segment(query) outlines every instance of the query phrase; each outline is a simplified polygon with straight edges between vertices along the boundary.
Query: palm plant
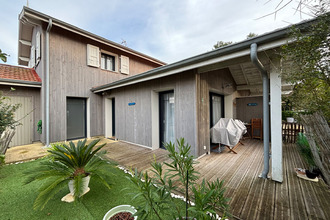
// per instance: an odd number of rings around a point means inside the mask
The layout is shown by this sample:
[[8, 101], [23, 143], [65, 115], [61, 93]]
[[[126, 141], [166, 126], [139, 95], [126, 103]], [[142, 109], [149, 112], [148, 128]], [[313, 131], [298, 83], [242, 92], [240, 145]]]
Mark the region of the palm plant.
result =
[[34, 209], [43, 209], [49, 200], [57, 193], [68, 184], [69, 180], [73, 180], [73, 195], [75, 200], [82, 196], [85, 193], [83, 187], [83, 178], [89, 176], [93, 176], [93, 179], [97, 180], [103, 183], [106, 187], [110, 189], [110, 186], [107, 179], [111, 174], [107, 172], [107, 168], [110, 164], [105, 160], [101, 159], [99, 151], [104, 147], [104, 144], [93, 149], [100, 140], [95, 140], [86, 146], [86, 139], [83, 141], [78, 141], [77, 146], [73, 142], [69, 142], [69, 145], [63, 144], [55, 144], [47, 151], [50, 153], [48, 157], [45, 161], [42, 161], [38, 170], [30, 170], [25, 173], [29, 176], [28, 177], [25, 182], [27, 184], [37, 180], [38, 181], [45, 181], [34, 203]]

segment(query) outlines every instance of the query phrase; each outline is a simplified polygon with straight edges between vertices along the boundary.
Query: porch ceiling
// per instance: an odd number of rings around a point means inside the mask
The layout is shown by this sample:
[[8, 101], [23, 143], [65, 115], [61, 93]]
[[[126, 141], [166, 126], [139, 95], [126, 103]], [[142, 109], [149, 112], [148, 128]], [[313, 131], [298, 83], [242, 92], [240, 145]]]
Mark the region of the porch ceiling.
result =
[[[224, 62], [202, 67], [198, 69], [198, 72], [201, 73], [227, 68], [229, 69], [234, 80], [236, 85], [236, 89], [239, 91], [249, 91], [250, 95], [254, 96], [258, 96], [262, 95], [262, 77], [261, 73], [257, 68], [251, 61], [249, 56], [245, 56], [240, 58], [234, 59], [227, 62]], [[270, 67], [272, 64], [270, 56], [274, 55], [274, 51], [268, 51], [268, 53], [264, 51], [264, 53], [259, 55], [260, 60], [265, 68], [269, 75]], [[287, 93], [292, 90], [292, 87], [284, 82], [282, 82], [282, 93]], [[282, 67], [288, 66], [286, 63], [282, 62]]]

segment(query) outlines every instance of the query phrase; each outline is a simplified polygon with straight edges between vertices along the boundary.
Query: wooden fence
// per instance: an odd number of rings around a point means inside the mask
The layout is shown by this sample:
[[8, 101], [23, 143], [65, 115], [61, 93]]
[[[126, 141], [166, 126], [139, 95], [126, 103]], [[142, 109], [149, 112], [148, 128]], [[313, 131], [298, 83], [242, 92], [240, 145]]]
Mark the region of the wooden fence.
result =
[[296, 142], [298, 133], [300, 132], [304, 133], [304, 129], [303, 125], [295, 123], [291, 123], [283, 122], [282, 125], [282, 136], [283, 142], [288, 143], [294, 143]]

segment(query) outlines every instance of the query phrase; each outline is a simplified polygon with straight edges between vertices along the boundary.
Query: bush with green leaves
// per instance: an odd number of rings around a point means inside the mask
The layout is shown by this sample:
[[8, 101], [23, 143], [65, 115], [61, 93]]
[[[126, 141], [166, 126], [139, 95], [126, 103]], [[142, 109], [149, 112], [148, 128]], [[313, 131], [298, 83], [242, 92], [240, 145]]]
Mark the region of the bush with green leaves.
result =
[[34, 203], [34, 209], [43, 209], [49, 200], [64, 187], [67, 187], [70, 180], [74, 180], [74, 195], [75, 201], [79, 199], [83, 192], [82, 179], [87, 176], [90, 176], [94, 179], [102, 183], [110, 189], [108, 178], [111, 176], [107, 169], [110, 165], [108, 161], [101, 158], [100, 156], [106, 152], [98, 152], [103, 148], [105, 144], [97, 147], [96, 145], [100, 140], [95, 140], [87, 145], [86, 140], [78, 142], [76, 146], [73, 142], [69, 142], [69, 145], [59, 143], [54, 145], [47, 151], [49, 152], [48, 159], [42, 162], [38, 170], [30, 170], [25, 173], [27, 175], [26, 184], [36, 181], [42, 181], [43, 185], [40, 189], [40, 191]]
[[[16, 126], [20, 125], [19, 120], [18, 122], [15, 118], [15, 114], [16, 110], [20, 107], [20, 104], [9, 104], [9, 103], [5, 101], [10, 99], [9, 97], [3, 96], [2, 92], [0, 90], [0, 165], [5, 163], [5, 154], [8, 148], [13, 136], [14, 136], [15, 132], [14, 130]], [[15, 90], [13, 87], [9, 92]]]
[[[163, 216], [174, 218], [185, 219], [191, 216], [198, 219], [216, 219], [217, 214], [216, 210], [219, 209], [226, 215], [228, 208], [228, 199], [224, 197], [225, 190], [223, 186], [223, 181], [217, 180], [206, 185], [204, 179], [201, 185], [196, 184], [196, 181], [199, 177], [199, 173], [195, 170], [193, 165], [197, 163], [191, 153], [191, 146], [185, 143], [185, 140], [182, 138], [177, 141], [177, 147], [172, 142], [164, 144], [169, 153], [170, 162], [159, 163], [155, 160], [152, 164], [152, 176], [149, 175], [147, 171], [143, 173], [138, 173], [136, 169], [134, 175], [128, 177], [135, 186], [138, 192], [134, 198], [142, 198], [143, 202], [137, 209], [137, 215], [139, 219], [163, 219]], [[183, 211], [174, 200], [172, 194], [183, 190], [187, 208]]]
[[11, 99], [7, 97], [2, 95], [1, 90], [0, 93], [0, 137], [4, 131], [8, 128], [14, 129], [19, 123], [14, 117], [15, 116], [15, 112], [20, 106], [20, 104], [8, 104], [5, 100]]

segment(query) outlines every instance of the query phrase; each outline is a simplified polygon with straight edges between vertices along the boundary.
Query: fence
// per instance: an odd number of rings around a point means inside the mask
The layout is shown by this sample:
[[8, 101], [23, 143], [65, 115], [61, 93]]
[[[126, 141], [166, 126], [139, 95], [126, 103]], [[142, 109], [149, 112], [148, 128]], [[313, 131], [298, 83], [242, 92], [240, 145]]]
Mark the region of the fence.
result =
[[297, 138], [298, 133], [301, 132], [303, 133], [304, 132], [304, 128], [303, 125], [295, 123], [291, 123], [283, 122], [282, 125], [282, 136], [283, 142], [288, 143], [295, 143]]

